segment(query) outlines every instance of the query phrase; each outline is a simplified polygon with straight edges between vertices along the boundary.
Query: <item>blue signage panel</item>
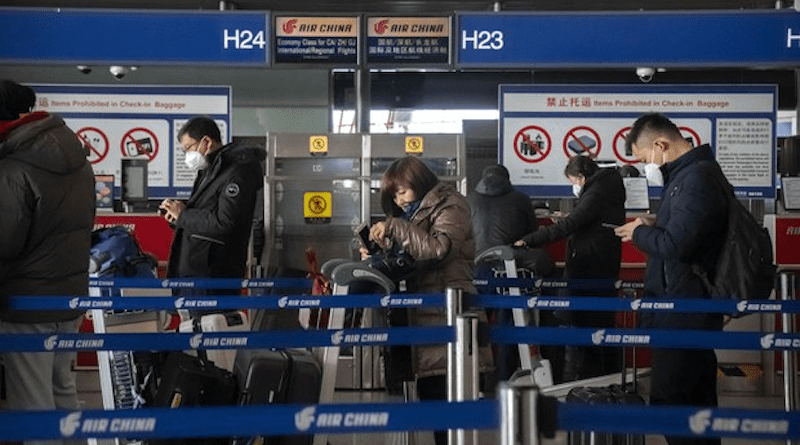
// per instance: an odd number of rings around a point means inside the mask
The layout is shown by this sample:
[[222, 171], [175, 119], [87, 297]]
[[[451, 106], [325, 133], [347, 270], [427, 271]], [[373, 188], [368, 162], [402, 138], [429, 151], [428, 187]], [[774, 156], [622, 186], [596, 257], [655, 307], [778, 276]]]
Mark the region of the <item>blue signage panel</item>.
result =
[[747, 11], [636, 12], [616, 13], [461, 13], [456, 17], [457, 65], [462, 68], [597, 67], [651, 66], [666, 67], [782, 66], [796, 66], [800, 61], [800, 14], [792, 10], [753, 10]]
[[164, 64], [264, 66], [269, 65], [269, 12], [211, 11], [96, 10], [26, 8], [0, 8], [0, 52], [0, 60], [7, 63], [63, 63]]
[[[575, 156], [588, 155], [607, 165], [634, 165], [643, 175], [643, 165], [626, 147], [625, 140], [633, 122], [643, 113], [660, 112], [669, 117], [694, 146], [710, 144], [723, 171], [741, 198], [764, 199], [775, 197], [775, 172], [777, 89], [776, 85], [653, 85], [526, 85], [501, 85], [499, 89], [499, 162], [508, 168], [512, 183], [530, 196], [563, 198], [572, 196], [572, 189], [563, 172], [568, 160]], [[660, 187], [650, 187], [650, 197], [660, 196]]]

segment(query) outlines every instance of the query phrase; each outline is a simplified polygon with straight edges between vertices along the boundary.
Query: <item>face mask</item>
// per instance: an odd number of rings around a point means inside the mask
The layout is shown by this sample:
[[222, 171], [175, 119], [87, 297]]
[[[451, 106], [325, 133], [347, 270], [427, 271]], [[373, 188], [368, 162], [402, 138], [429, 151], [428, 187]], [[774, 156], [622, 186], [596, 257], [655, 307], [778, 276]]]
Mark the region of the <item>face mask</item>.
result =
[[[651, 156], [651, 162], [645, 165], [644, 168], [645, 174], [647, 181], [650, 186], [663, 186], [664, 184], [663, 174], [661, 170], [659, 165], [653, 162], [653, 156], [655, 153], [655, 149]], [[662, 154], [662, 163], [663, 161], [663, 152]]]
[[206, 158], [202, 154], [197, 151], [191, 151], [186, 153], [184, 162], [187, 167], [193, 170], [199, 170], [203, 169], [207, 167], [207, 162]]
[[582, 190], [582, 186], [578, 184], [573, 184], [572, 186], [572, 190], [573, 194], [577, 197], [579, 197]]

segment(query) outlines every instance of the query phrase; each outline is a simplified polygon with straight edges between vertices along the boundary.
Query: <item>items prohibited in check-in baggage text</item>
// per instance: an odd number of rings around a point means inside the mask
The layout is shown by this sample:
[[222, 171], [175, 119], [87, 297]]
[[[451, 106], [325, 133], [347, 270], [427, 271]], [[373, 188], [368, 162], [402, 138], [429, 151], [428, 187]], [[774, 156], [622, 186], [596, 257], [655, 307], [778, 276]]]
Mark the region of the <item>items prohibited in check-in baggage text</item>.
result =
[[84, 127], [76, 132], [76, 133], [83, 145], [87, 148], [88, 152], [87, 158], [92, 165], [102, 161], [108, 155], [109, 149], [109, 142], [107, 137], [104, 132], [97, 128], [93, 127]]
[[123, 137], [121, 143], [121, 148], [123, 156], [132, 157], [143, 155], [147, 157], [149, 161], [154, 159], [158, 152], [159, 145], [156, 137], [154, 133], [146, 128], [139, 127], [129, 130]]
[[552, 147], [552, 142], [549, 134], [543, 128], [533, 125], [522, 128], [515, 136], [514, 139], [514, 150], [516, 154], [521, 160], [531, 163], [536, 163], [544, 160], [549, 153]]
[[601, 140], [599, 134], [592, 128], [584, 126], [578, 126], [568, 131], [564, 137], [563, 146], [564, 151], [568, 158], [577, 155], [589, 155], [594, 158], [597, 158], [601, 149]]

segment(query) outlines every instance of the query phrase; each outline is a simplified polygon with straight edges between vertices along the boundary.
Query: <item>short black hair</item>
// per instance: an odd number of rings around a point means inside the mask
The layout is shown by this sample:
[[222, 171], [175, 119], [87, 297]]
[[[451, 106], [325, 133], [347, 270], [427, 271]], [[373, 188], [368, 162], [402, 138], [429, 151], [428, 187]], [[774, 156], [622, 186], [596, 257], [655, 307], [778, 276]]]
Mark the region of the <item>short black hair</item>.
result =
[[588, 156], [578, 155], [569, 159], [564, 171], [565, 176], [572, 176], [576, 177], [581, 175], [588, 179], [590, 177], [598, 170], [599, 166], [593, 159]]
[[649, 113], [641, 116], [637, 119], [626, 136], [625, 146], [626, 152], [630, 153], [632, 149], [632, 145], [636, 143], [643, 133], [659, 133], [667, 135], [670, 139], [683, 138], [679, 129], [671, 120], [662, 114], [658, 113]]
[[196, 116], [187, 121], [180, 129], [178, 135], [179, 142], [185, 134], [195, 140], [199, 140], [206, 136], [208, 136], [216, 142], [221, 142], [221, 134], [219, 128], [214, 120], [207, 116]]
[[0, 83], [0, 120], [15, 120], [19, 118], [21, 113], [27, 113], [31, 111], [35, 105], [36, 101], [36, 95], [32, 88], [17, 83], [11, 80], [2, 80]]

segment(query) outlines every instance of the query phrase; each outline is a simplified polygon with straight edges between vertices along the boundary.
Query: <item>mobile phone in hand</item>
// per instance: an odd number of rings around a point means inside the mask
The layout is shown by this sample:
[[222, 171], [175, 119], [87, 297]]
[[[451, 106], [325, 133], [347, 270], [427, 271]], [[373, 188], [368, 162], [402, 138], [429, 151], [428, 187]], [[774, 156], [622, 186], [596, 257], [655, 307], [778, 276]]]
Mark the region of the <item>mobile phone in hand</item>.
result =
[[373, 241], [369, 240], [369, 226], [365, 223], [361, 223], [356, 230], [356, 234], [357, 234], [361, 243], [367, 250], [369, 254], [373, 254], [379, 251], [380, 247]]

